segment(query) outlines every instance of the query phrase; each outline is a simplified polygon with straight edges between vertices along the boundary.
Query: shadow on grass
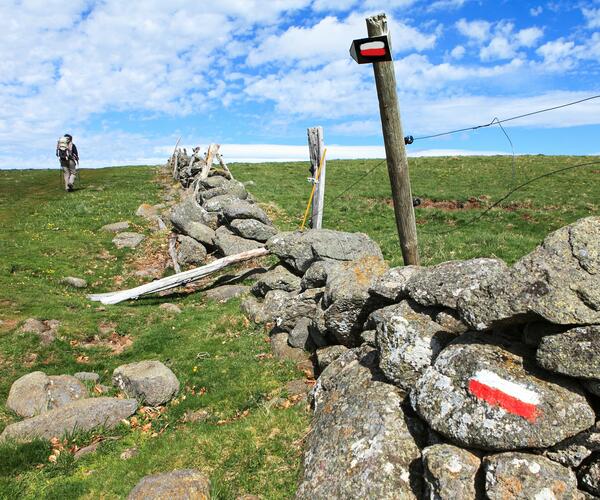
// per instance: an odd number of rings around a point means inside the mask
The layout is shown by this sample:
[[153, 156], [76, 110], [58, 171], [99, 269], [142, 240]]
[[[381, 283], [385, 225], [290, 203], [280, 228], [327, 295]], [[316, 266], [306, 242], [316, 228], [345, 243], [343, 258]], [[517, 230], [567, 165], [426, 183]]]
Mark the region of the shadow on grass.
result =
[[0, 476], [8, 476], [34, 468], [39, 464], [47, 462], [48, 457], [51, 452], [51, 447], [49, 442], [41, 440], [37, 440], [32, 442], [22, 444], [11, 442], [0, 444]]

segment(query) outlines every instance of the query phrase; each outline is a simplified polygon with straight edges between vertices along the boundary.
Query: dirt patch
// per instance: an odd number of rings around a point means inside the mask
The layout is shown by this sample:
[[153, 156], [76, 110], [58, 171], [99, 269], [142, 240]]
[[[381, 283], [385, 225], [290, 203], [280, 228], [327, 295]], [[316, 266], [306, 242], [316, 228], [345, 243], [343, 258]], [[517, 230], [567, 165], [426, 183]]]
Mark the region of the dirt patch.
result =
[[133, 341], [129, 335], [119, 335], [118, 333], [114, 332], [106, 338], [103, 338], [96, 336], [89, 338], [82, 342], [76, 341], [71, 341], [72, 347], [81, 347], [84, 349], [88, 349], [98, 347], [105, 347], [109, 349], [113, 355], [121, 354], [124, 350], [133, 344]]
[[[434, 200], [426, 198], [420, 198], [420, 204], [415, 208], [420, 209], [429, 209], [431, 208], [446, 211], [468, 210], [486, 208], [488, 197], [486, 196], [482, 196], [478, 198], [472, 197], [465, 201], [457, 200]], [[385, 200], [386, 205], [393, 207], [393, 200], [390, 198]]]

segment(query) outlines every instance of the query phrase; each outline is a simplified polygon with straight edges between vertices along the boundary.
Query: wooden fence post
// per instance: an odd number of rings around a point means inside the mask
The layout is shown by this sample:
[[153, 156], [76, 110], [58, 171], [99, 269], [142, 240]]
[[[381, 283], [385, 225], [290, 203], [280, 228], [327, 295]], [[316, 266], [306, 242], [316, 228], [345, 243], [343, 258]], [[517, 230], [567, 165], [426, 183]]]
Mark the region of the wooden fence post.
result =
[[[373, 62], [374, 73], [379, 103], [389, 177], [391, 185], [395, 216], [403, 258], [405, 265], [419, 265], [419, 259], [416, 226], [404, 137], [400, 117], [393, 61]], [[388, 35], [387, 19], [385, 14], [379, 14], [366, 19], [367, 29], [369, 37]]]
[[324, 147], [323, 130], [321, 126], [307, 128], [309, 150], [311, 165], [311, 176], [315, 178], [319, 169], [319, 164], [323, 158], [323, 164], [320, 171], [319, 178], [314, 180], [317, 184], [312, 204], [311, 228], [316, 229], [321, 229], [324, 206], [325, 185], [326, 175], [326, 161], [323, 157]]

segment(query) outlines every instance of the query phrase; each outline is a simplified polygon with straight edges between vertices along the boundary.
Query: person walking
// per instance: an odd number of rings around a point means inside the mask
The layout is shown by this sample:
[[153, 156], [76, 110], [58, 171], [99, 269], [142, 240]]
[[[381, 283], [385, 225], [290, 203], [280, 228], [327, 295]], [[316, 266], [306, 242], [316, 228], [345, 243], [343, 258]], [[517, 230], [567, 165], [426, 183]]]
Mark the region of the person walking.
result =
[[73, 138], [70, 134], [66, 134], [58, 140], [56, 150], [56, 156], [59, 158], [61, 167], [63, 171], [65, 186], [65, 190], [69, 192], [73, 190], [73, 186], [76, 175], [76, 168], [79, 163], [79, 159], [77, 147], [73, 142]]

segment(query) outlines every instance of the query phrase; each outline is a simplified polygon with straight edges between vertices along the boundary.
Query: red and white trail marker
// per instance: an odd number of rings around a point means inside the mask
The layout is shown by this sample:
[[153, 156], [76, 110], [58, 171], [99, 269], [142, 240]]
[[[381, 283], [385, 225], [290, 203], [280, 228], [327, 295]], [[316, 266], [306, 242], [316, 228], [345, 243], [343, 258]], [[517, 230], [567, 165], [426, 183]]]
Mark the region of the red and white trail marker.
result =
[[373, 42], [368, 42], [360, 44], [359, 49], [361, 55], [366, 57], [373, 56], [384, 56], [386, 53], [386, 48], [384, 42], [380, 41], [371, 41]]
[[391, 61], [392, 59], [391, 49], [389, 43], [388, 35], [379, 36], [354, 40], [350, 48], [350, 54], [353, 59], [360, 64], [374, 63], [376, 62]]
[[539, 411], [538, 406], [540, 402], [539, 395], [534, 391], [514, 382], [502, 378], [492, 371], [486, 370], [480, 370], [469, 380], [468, 387], [471, 394], [493, 406], [499, 406], [511, 414], [517, 415], [533, 423], [539, 415]]

